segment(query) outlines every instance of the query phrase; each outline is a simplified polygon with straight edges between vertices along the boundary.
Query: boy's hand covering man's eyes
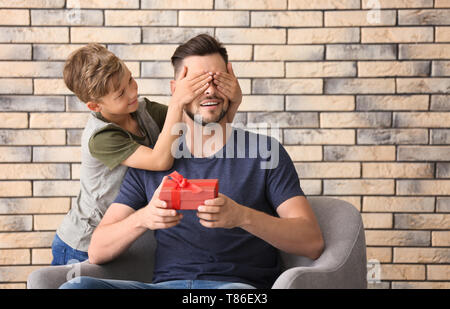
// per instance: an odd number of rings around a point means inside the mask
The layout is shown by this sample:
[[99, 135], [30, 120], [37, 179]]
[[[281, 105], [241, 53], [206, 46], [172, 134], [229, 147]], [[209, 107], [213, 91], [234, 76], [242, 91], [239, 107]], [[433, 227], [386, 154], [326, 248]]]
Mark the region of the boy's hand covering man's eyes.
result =
[[228, 72], [216, 72], [213, 77], [215, 77], [213, 81], [219, 91], [230, 100], [231, 103], [235, 103], [240, 104], [242, 100], [242, 92], [240, 86], [232, 68], [230, 61], [227, 65]]
[[198, 73], [191, 77], [187, 78], [187, 67], [183, 65], [183, 68], [180, 74], [176, 80], [176, 85], [175, 90], [171, 98], [181, 106], [179, 107], [185, 107], [183, 106], [191, 103], [191, 102], [204, 93], [209, 86], [209, 84], [212, 80], [212, 75], [208, 72], [202, 72]]

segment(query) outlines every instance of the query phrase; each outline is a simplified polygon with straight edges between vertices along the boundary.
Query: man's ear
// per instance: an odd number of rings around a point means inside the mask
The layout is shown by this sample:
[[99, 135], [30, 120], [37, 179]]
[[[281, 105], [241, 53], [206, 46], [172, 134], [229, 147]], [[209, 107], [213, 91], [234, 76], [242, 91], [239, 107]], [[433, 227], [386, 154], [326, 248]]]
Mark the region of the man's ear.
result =
[[87, 106], [89, 110], [96, 112], [100, 112], [101, 110], [101, 105], [95, 102], [91, 101], [90, 101], [86, 103], [86, 107]]
[[170, 80], [171, 95], [172, 93], [172, 96], [175, 91], [176, 87], [176, 80]]

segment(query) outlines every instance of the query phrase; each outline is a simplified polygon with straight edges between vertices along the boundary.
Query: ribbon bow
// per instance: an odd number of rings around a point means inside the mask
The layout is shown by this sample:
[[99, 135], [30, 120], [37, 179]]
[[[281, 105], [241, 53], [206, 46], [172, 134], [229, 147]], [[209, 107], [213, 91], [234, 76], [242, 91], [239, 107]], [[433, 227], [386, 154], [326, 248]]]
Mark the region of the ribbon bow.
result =
[[172, 205], [174, 209], [180, 209], [181, 203], [181, 197], [180, 199], [182, 189], [187, 190], [188, 190], [194, 193], [198, 193], [202, 191], [202, 188], [196, 185], [191, 183], [185, 178], [180, 174], [178, 172], [174, 171], [174, 172], [168, 175], [168, 177], [172, 179], [175, 183], [175, 187], [172, 190], [171, 197], [172, 195]]

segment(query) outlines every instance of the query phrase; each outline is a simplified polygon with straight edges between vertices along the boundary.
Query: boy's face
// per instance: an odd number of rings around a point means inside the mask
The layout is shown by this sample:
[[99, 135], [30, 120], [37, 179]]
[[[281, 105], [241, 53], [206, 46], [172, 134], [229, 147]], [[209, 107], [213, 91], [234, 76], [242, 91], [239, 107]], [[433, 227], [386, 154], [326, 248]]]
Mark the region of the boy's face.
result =
[[[227, 111], [229, 106], [229, 102], [228, 98], [221, 94], [217, 89], [215, 84], [211, 81], [210, 85], [203, 94], [198, 97], [191, 103], [185, 106], [186, 113], [192, 120], [195, 115], [202, 117], [203, 124], [220, 122], [223, 118]], [[186, 57], [183, 61], [183, 65], [187, 67], [187, 73], [186, 78], [191, 78], [197, 74], [205, 71], [212, 72], [227, 72], [227, 68], [224, 59], [217, 53], [209, 55], [201, 56], [192, 56]], [[209, 102], [215, 103], [218, 105], [213, 105], [205, 106]]]
[[[128, 68], [125, 65], [125, 72], [120, 83], [118, 90], [109, 92], [108, 94], [101, 98], [100, 102], [93, 103], [88, 101], [88, 108], [97, 112], [101, 112], [103, 116], [128, 114], [136, 111], [138, 107], [138, 87], [136, 82], [132, 76]], [[89, 106], [90, 103], [93, 108]]]

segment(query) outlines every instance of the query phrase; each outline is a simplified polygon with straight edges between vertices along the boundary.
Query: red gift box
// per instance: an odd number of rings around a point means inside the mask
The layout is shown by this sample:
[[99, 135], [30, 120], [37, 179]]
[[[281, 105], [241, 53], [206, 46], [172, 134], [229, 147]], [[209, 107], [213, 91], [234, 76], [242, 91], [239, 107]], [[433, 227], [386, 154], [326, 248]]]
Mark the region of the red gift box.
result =
[[218, 197], [218, 179], [187, 179], [175, 171], [164, 180], [160, 193], [159, 199], [167, 202], [168, 208], [175, 209], [184, 209], [196, 210], [198, 206], [203, 205], [205, 200]]

